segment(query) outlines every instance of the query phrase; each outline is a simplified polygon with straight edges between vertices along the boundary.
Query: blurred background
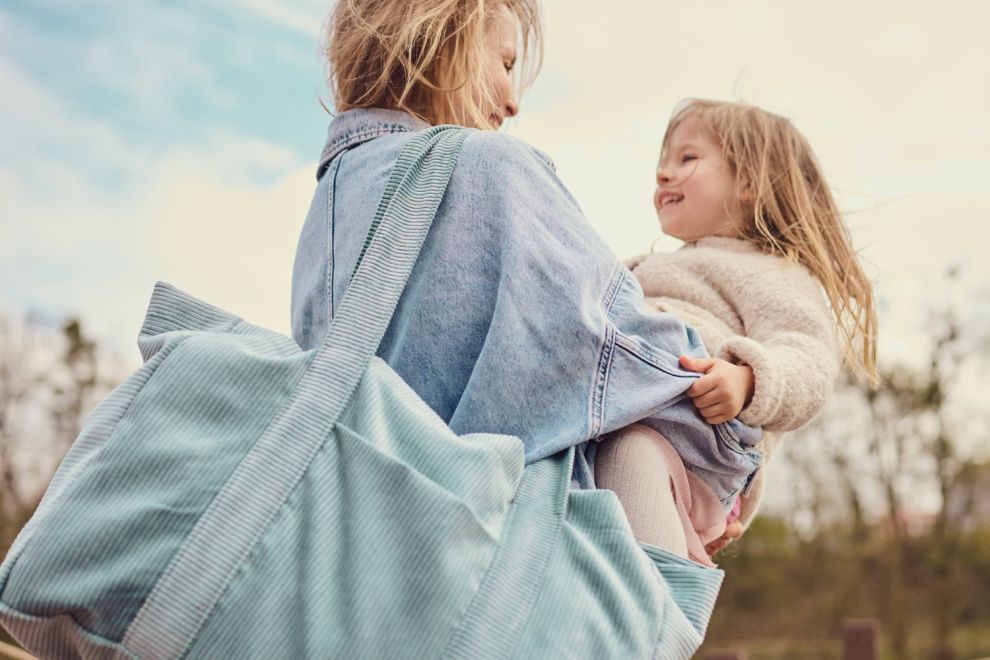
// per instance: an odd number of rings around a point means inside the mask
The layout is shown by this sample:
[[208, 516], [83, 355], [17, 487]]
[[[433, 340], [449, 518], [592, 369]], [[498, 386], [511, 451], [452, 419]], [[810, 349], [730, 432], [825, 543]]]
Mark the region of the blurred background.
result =
[[[600, 3], [589, 0], [545, 0], [546, 55], [542, 74], [521, 101], [522, 112], [504, 130], [548, 152], [590, 220], [620, 257], [678, 246], [660, 235], [650, 200], [660, 141], [673, 106], [686, 96], [744, 100], [791, 118], [815, 149], [836, 193], [879, 299], [882, 386], [876, 391], [844, 378], [830, 407], [811, 426], [791, 435], [773, 466], [763, 516], [720, 560], [728, 574], [705, 648], [745, 648], [751, 658], [839, 658], [842, 621], [855, 616], [879, 619], [886, 658], [976, 658], [990, 655], [990, 196], [990, 3], [970, 1], [801, 3], [782, 0]], [[315, 167], [330, 116], [320, 45], [328, 2], [311, 0], [91, 1], [0, 0], [0, 552], [29, 516], [55, 466], [94, 404], [139, 363], [135, 339], [154, 280], [164, 280], [261, 325], [288, 333], [291, 268], [296, 242], [315, 182]]]

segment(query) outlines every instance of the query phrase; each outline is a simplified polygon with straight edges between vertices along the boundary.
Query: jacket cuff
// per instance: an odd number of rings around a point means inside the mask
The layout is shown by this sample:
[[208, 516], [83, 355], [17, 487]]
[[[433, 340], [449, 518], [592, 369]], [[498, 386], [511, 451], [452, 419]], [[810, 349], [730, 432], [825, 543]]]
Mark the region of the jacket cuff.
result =
[[763, 426], [773, 419], [781, 404], [783, 397], [784, 383], [776, 376], [769, 353], [758, 343], [746, 337], [736, 335], [730, 338], [719, 347], [715, 357], [737, 364], [745, 364], [752, 368], [754, 376], [754, 393], [749, 403], [737, 417], [744, 423], [751, 426]]

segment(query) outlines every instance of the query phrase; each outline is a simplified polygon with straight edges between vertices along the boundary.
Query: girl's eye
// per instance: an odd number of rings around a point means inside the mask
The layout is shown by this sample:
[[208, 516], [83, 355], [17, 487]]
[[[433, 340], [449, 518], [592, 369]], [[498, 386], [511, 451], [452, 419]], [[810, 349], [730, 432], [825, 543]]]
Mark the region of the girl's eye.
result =
[[698, 159], [697, 158], [697, 156], [693, 154], [684, 154], [682, 157], [681, 162], [684, 163]]

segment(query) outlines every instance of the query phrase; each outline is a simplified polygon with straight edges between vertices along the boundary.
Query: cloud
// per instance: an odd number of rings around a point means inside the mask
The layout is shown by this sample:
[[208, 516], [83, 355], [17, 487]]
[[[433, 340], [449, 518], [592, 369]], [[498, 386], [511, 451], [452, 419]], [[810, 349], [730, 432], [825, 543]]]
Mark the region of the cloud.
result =
[[8, 177], [16, 177], [17, 186], [25, 190], [70, 192], [75, 196], [91, 186], [87, 180], [104, 175], [125, 175], [138, 170], [142, 161], [142, 151], [124, 138], [111, 126], [104, 122], [70, 114], [69, 108], [13, 61], [0, 56], [0, 86], [13, 102], [0, 104], [0, 123], [8, 128], [0, 145], [0, 167]]
[[287, 332], [291, 265], [296, 239], [307, 209], [314, 182], [313, 169], [287, 147], [254, 137], [222, 132], [197, 143], [176, 143], [159, 150], [129, 140], [112, 126], [74, 115], [15, 64], [0, 58], [0, 86], [16, 95], [18, 104], [0, 104], [0, 124], [19, 127], [0, 147], [0, 212], [5, 240], [0, 243], [0, 275], [8, 303], [79, 315], [103, 338], [119, 345], [135, 336], [154, 280], [162, 278], [248, 318]]
[[297, 2], [290, 6], [271, 0], [220, 0], [226, 5], [239, 7], [255, 13], [274, 24], [297, 32], [307, 37], [314, 37], [318, 34], [323, 20], [328, 11], [330, 3], [322, 1]]
[[[252, 141], [237, 143], [229, 139], [226, 144], [207, 153], [192, 150], [172, 155], [161, 164], [154, 185], [145, 193], [149, 215], [143, 251], [150, 265], [142, 269], [148, 291], [153, 279], [163, 279], [194, 295], [240, 315], [257, 324], [289, 334], [289, 311], [292, 265], [298, 236], [315, 186], [315, 166], [286, 159], [277, 176], [263, 185], [248, 180], [232, 181], [222, 171], [234, 162], [252, 159], [256, 167], [268, 167], [274, 161], [283, 161], [282, 149]], [[204, 154], [216, 165], [203, 167]]]
[[145, 124], [168, 122], [181, 97], [193, 91], [209, 104], [222, 106], [231, 102], [230, 95], [213, 75], [211, 67], [198, 56], [197, 45], [208, 42], [210, 20], [153, 3], [135, 3], [122, 10], [113, 3], [97, 1], [83, 8], [70, 4], [43, 2], [33, 11], [0, 11], [0, 54], [20, 63], [23, 68], [57, 94], [60, 103], [76, 105], [79, 110], [96, 108], [119, 123]]

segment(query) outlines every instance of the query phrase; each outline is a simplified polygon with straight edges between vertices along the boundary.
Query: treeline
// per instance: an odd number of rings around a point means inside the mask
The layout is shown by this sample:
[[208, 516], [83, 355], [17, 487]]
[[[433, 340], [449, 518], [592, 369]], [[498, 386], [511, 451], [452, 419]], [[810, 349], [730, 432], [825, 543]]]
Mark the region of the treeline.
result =
[[88, 337], [77, 319], [71, 318], [55, 325], [11, 312], [0, 313], [0, 556], [5, 555], [16, 534], [33, 512], [54, 469], [78, 433], [86, 416], [96, 404], [125, 374], [126, 368]]
[[[727, 573], [704, 648], [738, 648], [747, 650], [750, 660], [821, 660], [841, 658], [838, 641], [845, 618], [875, 618], [881, 622], [884, 656], [891, 660], [968, 659], [990, 657], [990, 524], [952, 535], [952, 560], [944, 573], [942, 540], [929, 533], [896, 541], [885, 524], [871, 528], [865, 540], [849, 526], [824, 529], [810, 538], [803, 536], [781, 519], [764, 517], [756, 519], [743, 540], [718, 560]], [[945, 588], [952, 596], [945, 602], [932, 596]], [[948, 636], [940, 635], [947, 619], [950, 623]], [[903, 563], [890, 561], [894, 554], [903, 555]]]
[[956, 271], [948, 272], [945, 299], [928, 306], [927, 343], [919, 346], [910, 363], [887, 364], [877, 389], [852, 379], [842, 384], [830, 406], [812, 425], [785, 438], [768, 478], [778, 487], [770, 516], [757, 519], [745, 535], [720, 562], [728, 572], [711, 630], [710, 644], [746, 647], [751, 658], [839, 658], [838, 635], [845, 618], [872, 617], [881, 620], [886, 658], [938, 660], [990, 657], [990, 392], [985, 388], [990, 367], [990, 289], [962, 296]]

